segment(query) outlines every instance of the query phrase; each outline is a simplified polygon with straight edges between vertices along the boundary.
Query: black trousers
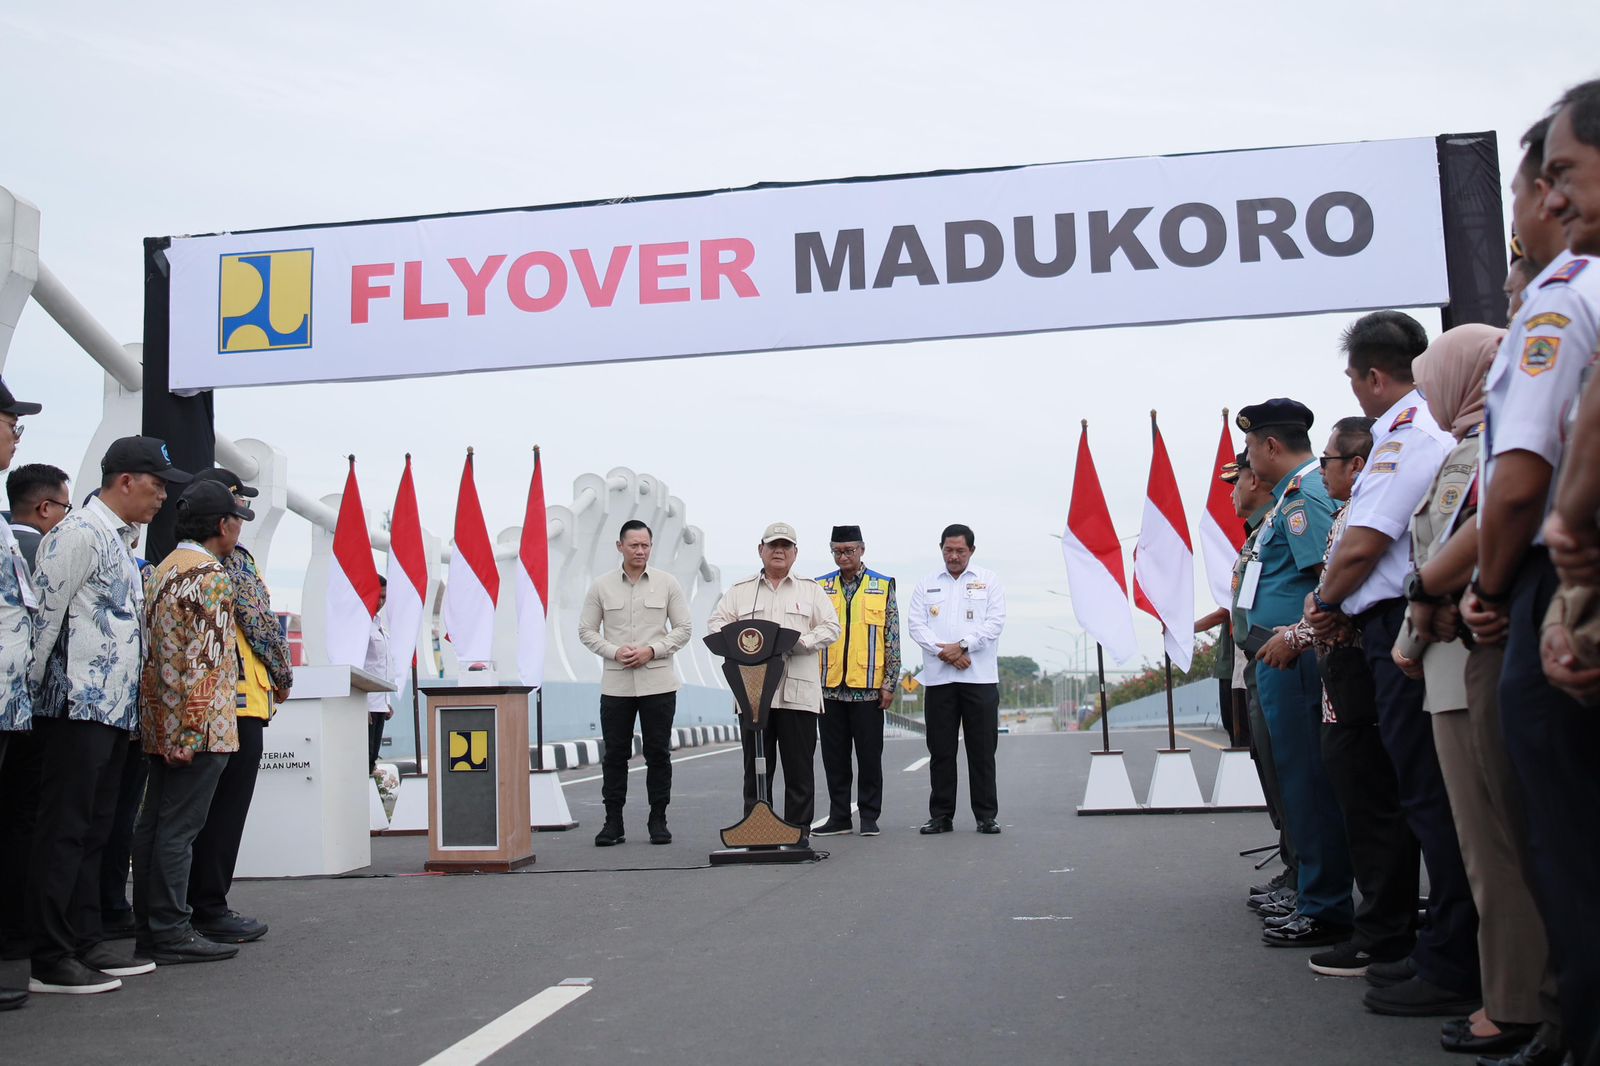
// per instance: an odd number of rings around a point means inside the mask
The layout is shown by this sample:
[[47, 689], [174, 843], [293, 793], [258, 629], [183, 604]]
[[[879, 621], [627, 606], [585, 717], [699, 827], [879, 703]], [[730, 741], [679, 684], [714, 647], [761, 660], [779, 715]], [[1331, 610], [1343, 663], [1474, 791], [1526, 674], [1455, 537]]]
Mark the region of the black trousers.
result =
[[0, 856], [4, 857], [0, 870], [0, 959], [24, 959], [30, 955], [30, 944], [25, 932], [24, 911], [32, 842], [35, 832], [44, 748], [36, 732], [0, 733], [0, 746], [4, 746], [5, 754], [0, 766]]
[[150, 763], [147, 795], [137, 824], [134, 845], [134, 906], [138, 937], [157, 945], [178, 941], [192, 931], [193, 910], [186, 893], [192, 867], [192, 844], [207, 819], [214, 791], [231, 753], [199, 752], [187, 766], [169, 766], [157, 756], [145, 756]]
[[387, 719], [383, 714], [369, 714], [368, 744], [369, 758], [369, 773], [373, 771], [377, 760], [381, 752], [382, 739]]
[[30, 856], [30, 871], [25, 900], [25, 923], [33, 937], [31, 956], [37, 965], [50, 965], [88, 950], [102, 940], [99, 892], [102, 857], [115, 815], [123, 765], [129, 749], [127, 731], [93, 722], [36, 717], [32, 725], [43, 750], [37, 821]]
[[1522, 787], [1533, 891], [1546, 927], [1568, 1046], [1576, 1063], [1600, 1063], [1600, 922], [1596, 921], [1595, 901], [1600, 898], [1600, 780], [1592, 763], [1600, 744], [1600, 711], [1585, 707], [1547, 682], [1539, 657], [1539, 628], [1558, 582], [1544, 549], [1534, 547], [1518, 575], [1510, 608], [1510, 629], [1500, 687], [1502, 729], [1508, 755]]
[[193, 842], [187, 897], [195, 917], [202, 920], [221, 918], [230, 910], [228, 902], [241, 841], [252, 800], [263, 750], [265, 719], [241, 716], [238, 720], [239, 749], [228, 758], [216, 785], [203, 828]]
[[1477, 938], [1478, 921], [1456, 833], [1452, 812], [1434, 744], [1431, 719], [1424, 709], [1424, 682], [1407, 678], [1394, 663], [1391, 653], [1404, 621], [1406, 602], [1397, 599], [1366, 613], [1361, 620], [1364, 651], [1373, 676], [1381, 739], [1395, 771], [1401, 807], [1427, 866], [1430, 888], [1426, 919], [1411, 957], [1420, 976], [1438, 986], [1465, 994], [1476, 994], [1481, 986]]
[[883, 783], [882, 760], [884, 725], [884, 713], [878, 698], [868, 701], [824, 700], [824, 713], [819, 724], [821, 754], [829, 795], [829, 820], [850, 822], [851, 794], [853, 782], [852, 751], [859, 768], [859, 812], [863, 822], [876, 821], [880, 818]]
[[137, 736], [129, 736], [127, 754], [124, 759], [111, 829], [102, 856], [100, 872], [100, 907], [103, 918], [115, 915], [126, 918], [132, 912], [127, 893], [136, 820], [145, 791], [149, 765]]
[[931, 818], [952, 818], [955, 812], [958, 779], [956, 757], [959, 736], [964, 733], [968, 769], [970, 802], [975, 818], [981, 821], [997, 818], [998, 808], [995, 761], [999, 719], [999, 684], [953, 683], [926, 686], [925, 721], [931, 784], [929, 811]]
[[1279, 833], [1279, 856], [1288, 874], [1287, 885], [1291, 888], [1298, 888], [1298, 861], [1283, 810], [1283, 799], [1264, 711], [1260, 702], [1255, 660], [1249, 660], [1243, 673], [1246, 683], [1246, 708], [1250, 723], [1249, 732], [1251, 755], [1257, 770], [1270, 820]]
[[670, 801], [672, 766], [670, 755], [671, 729], [675, 714], [676, 691], [636, 697], [601, 695], [600, 716], [602, 735], [602, 799], [608, 816], [619, 815], [625, 805], [628, 783], [628, 763], [632, 754], [632, 739], [636, 719], [642, 736], [642, 751], [646, 765], [646, 794], [652, 812], [665, 810]]
[[1353, 938], [1357, 946], [1386, 961], [1408, 955], [1414, 942], [1415, 911], [1420, 871], [1420, 851], [1399, 803], [1399, 783], [1380, 736], [1373, 681], [1362, 647], [1344, 647], [1319, 655], [1319, 667], [1338, 721], [1321, 726], [1321, 749], [1324, 767], [1342, 812], [1354, 876], [1361, 898], [1355, 913]]
[[[817, 740], [817, 713], [783, 708], [774, 708], [769, 713], [769, 721], [763, 733], [763, 752], [768, 768], [769, 793], [776, 796], [771, 787], [780, 758], [784, 783], [783, 819], [809, 832], [814, 813], [814, 762]], [[744, 771], [744, 808], [747, 813], [756, 802], [755, 755], [754, 732], [744, 731], [742, 735]]]

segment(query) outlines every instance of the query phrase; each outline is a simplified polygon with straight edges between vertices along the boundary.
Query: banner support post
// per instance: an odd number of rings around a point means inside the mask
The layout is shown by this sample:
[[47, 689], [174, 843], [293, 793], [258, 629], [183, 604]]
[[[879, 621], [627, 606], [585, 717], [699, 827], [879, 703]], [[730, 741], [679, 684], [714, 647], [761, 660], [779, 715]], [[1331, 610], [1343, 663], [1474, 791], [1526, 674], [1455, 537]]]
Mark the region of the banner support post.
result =
[[1175, 737], [1175, 724], [1172, 679], [1172, 669], [1170, 655], [1164, 651], [1166, 700], [1167, 708], [1167, 719], [1169, 739], [1169, 750], [1176, 750]]
[[1099, 698], [1101, 713], [1103, 752], [1110, 752], [1107, 697], [1105, 683], [1105, 676], [1103, 660], [1103, 648], [1097, 640], [1096, 645], [1099, 688]]
[[545, 771], [544, 758], [544, 736], [542, 712], [542, 684], [535, 691], [536, 751], [536, 770]]

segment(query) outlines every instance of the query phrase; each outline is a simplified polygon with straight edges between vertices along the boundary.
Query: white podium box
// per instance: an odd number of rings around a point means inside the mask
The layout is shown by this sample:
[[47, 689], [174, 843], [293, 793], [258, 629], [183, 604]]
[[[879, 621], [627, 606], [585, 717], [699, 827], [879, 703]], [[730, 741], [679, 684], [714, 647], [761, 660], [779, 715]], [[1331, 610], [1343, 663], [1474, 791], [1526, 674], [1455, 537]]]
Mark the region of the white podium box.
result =
[[390, 683], [348, 665], [296, 666], [290, 699], [282, 705], [263, 734], [263, 756], [237, 862], [237, 877], [275, 877], [341, 873], [371, 865], [368, 793], [372, 787], [368, 766], [368, 693], [395, 691]]

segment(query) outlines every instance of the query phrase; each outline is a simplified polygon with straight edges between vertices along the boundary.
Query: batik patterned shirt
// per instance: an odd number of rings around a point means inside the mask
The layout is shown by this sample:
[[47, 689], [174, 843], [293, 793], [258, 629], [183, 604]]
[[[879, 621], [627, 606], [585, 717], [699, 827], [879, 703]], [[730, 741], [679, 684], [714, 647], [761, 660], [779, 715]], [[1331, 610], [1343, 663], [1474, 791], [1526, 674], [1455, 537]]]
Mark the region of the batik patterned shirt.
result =
[[154, 754], [168, 754], [182, 747], [197, 752], [230, 752], [238, 750], [236, 699], [238, 663], [232, 582], [221, 561], [197, 543], [183, 542], [158, 566], [152, 576], [147, 613], [149, 648], [143, 671], [140, 721], [144, 751]]
[[222, 563], [233, 583], [234, 616], [238, 632], [265, 667], [275, 688], [288, 688], [292, 682], [293, 672], [290, 648], [270, 604], [270, 595], [252, 555], [242, 547], [237, 547]]
[[29, 580], [25, 559], [8, 525], [0, 521], [0, 732], [27, 731], [31, 726], [32, 702], [28, 681], [30, 663], [33, 616], [29, 601], [35, 602], [30, 586], [26, 595], [22, 583]]
[[143, 583], [132, 551], [138, 532], [96, 497], [64, 518], [39, 544], [33, 577], [40, 604], [34, 622], [29, 680], [34, 699], [33, 716], [96, 722], [132, 732], [137, 729], [139, 679], [143, 658]]

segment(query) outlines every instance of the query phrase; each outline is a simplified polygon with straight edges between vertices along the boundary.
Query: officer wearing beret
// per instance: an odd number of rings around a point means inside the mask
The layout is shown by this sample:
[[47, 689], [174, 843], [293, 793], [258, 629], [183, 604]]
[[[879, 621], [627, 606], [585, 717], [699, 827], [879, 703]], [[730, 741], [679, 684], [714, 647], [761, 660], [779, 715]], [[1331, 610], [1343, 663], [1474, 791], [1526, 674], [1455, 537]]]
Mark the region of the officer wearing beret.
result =
[[[1353, 914], [1351, 866], [1341, 814], [1321, 759], [1321, 683], [1314, 652], [1307, 650], [1294, 657], [1286, 669], [1257, 668], [1256, 679], [1280, 784], [1284, 809], [1299, 862], [1297, 911], [1282, 924], [1263, 931], [1263, 942], [1274, 947], [1324, 946], [1350, 939]], [[1327, 492], [1308, 434], [1314, 415], [1304, 404], [1282, 397], [1243, 408], [1236, 421], [1245, 434], [1249, 463], [1256, 476], [1273, 485], [1273, 505], [1264, 519], [1241, 583], [1239, 601], [1251, 630], [1291, 625], [1300, 620], [1303, 599], [1316, 585], [1335, 508]]]

